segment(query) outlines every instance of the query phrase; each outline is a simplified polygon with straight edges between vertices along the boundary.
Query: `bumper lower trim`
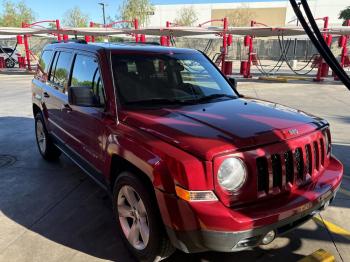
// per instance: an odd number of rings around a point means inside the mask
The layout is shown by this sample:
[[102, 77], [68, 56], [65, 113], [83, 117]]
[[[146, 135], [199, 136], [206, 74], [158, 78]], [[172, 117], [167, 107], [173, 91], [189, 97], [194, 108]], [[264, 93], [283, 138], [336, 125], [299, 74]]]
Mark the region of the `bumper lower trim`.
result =
[[248, 249], [260, 245], [261, 241], [265, 234], [272, 230], [276, 230], [276, 236], [281, 236], [301, 225], [309, 220], [317, 213], [323, 209], [326, 204], [332, 201], [337, 190], [334, 190], [326, 197], [322, 199], [312, 207], [295, 215], [267, 226], [256, 228], [251, 230], [234, 232], [214, 231], [199, 230], [193, 231], [177, 231], [167, 227], [166, 228], [169, 237], [173, 245], [184, 252], [188, 253], [192, 253], [208, 251], [229, 252], [233, 252]]

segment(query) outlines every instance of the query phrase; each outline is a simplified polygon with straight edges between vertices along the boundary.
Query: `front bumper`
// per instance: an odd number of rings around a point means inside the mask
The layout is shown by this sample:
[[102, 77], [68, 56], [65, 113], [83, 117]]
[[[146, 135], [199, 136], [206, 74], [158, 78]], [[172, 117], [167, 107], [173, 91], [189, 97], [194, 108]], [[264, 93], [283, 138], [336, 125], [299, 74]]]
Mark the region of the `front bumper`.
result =
[[302, 188], [296, 188], [291, 194], [280, 196], [264, 201], [257, 201], [253, 204], [245, 205], [235, 208], [229, 208], [223, 205], [220, 201], [206, 202], [187, 202], [177, 198], [177, 197], [157, 190], [156, 194], [162, 218], [167, 230], [170, 239], [175, 247], [185, 252], [192, 253], [213, 250], [211, 251], [231, 252], [249, 248], [259, 245], [265, 234], [271, 230], [275, 230], [277, 236], [283, 234], [307, 221], [327, 203], [333, 199], [340, 185], [343, 174], [343, 166], [337, 159], [331, 157], [327, 168], [310, 184]]
[[311, 208], [291, 217], [285, 219], [273, 224], [266, 226], [244, 231], [233, 232], [213, 231], [200, 230], [194, 231], [177, 231], [167, 227], [168, 236], [175, 247], [187, 253], [191, 253], [208, 251], [231, 252], [238, 251], [254, 247], [260, 245], [263, 238], [269, 231], [274, 230], [277, 236], [280, 236], [290, 231], [308, 221], [317, 213], [326, 207], [334, 198], [337, 190], [328, 192], [326, 196], [324, 196]]

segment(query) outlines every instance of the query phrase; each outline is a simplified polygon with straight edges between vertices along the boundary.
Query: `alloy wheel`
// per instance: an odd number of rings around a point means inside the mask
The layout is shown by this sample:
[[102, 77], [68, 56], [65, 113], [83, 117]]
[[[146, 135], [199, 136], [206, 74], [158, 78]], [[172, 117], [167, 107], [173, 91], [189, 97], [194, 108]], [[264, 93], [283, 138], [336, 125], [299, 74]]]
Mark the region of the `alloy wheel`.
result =
[[46, 135], [44, 129], [44, 127], [41, 121], [37, 121], [36, 128], [36, 134], [37, 140], [41, 153], [44, 153], [46, 149], [47, 144], [46, 143]]
[[117, 204], [117, 208], [120, 224], [124, 234], [129, 243], [137, 250], [143, 250], [147, 246], [149, 239], [150, 233], [149, 226], [149, 222], [146, 209], [144, 204], [138, 193], [130, 186], [124, 184], [121, 188], [118, 194]]

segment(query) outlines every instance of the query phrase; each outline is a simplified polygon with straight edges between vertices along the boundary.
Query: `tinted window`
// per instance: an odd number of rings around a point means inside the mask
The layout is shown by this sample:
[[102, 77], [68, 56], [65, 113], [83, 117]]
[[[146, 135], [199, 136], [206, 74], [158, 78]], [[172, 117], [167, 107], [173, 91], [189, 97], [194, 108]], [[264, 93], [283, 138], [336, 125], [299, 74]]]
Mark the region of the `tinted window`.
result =
[[99, 70], [97, 59], [93, 57], [82, 55], [77, 55], [74, 64], [71, 81], [71, 86], [76, 87], [83, 87], [91, 89], [95, 95], [98, 103], [104, 105], [105, 101], [104, 89]]
[[67, 84], [68, 78], [71, 62], [72, 54], [67, 52], [59, 52], [59, 54], [56, 53], [56, 57], [58, 57], [58, 59], [56, 58], [54, 62], [55, 64], [56, 62], [55, 68], [53, 68], [50, 79], [53, 82], [58, 86], [58, 88], [62, 89], [62, 92], [65, 93], [67, 92]]
[[122, 55], [116, 54], [112, 55], [113, 71], [119, 94], [122, 103], [136, 105], [147, 105], [154, 106], [158, 103], [198, 103], [237, 98], [236, 94], [227, 81], [205, 56], [199, 53], [192, 53], [148, 54], [142, 53], [143, 54]]
[[48, 50], [43, 52], [41, 57], [39, 60], [37, 73], [38, 77], [39, 77], [46, 81], [50, 65], [52, 55], [52, 51], [50, 50]]
[[9, 48], [1, 48], [0, 51], [0, 53], [4, 53], [5, 52], [9, 54], [11, 54], [13, 51], [13, 49]]

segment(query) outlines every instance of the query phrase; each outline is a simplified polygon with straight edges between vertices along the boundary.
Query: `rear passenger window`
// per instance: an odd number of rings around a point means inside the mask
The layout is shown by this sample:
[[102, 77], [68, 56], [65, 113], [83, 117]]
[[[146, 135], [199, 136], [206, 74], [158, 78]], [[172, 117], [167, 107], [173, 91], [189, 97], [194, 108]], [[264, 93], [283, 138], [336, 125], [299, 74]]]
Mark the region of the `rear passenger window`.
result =
[[57, 89], [60, 89], [63, 93], [67, 93], [68, 76], [69, 74], [71, 64], [72, 54], [73, 53], [64, 52], [60, 51], [62, 52], [56, 53], [54, 62], [50, 77], [50, 81], [54, 83], [55, 84]]
[[47, 81], [47, 78], [50, 65], [52, 55], [53, 51], [49, 50], [43, 52], [41, 57], [39, 60], [37, 71], [37, 77], [44, 81]]
[[71, 81], [71, 87], [82, 87], [91, 89], [99, 105], [105, 105], [105, 96], [103, 84], [101, 78], [97, 60], [96, 58], [89, 56], [81, 55], [77, 54], [74, 64]]

